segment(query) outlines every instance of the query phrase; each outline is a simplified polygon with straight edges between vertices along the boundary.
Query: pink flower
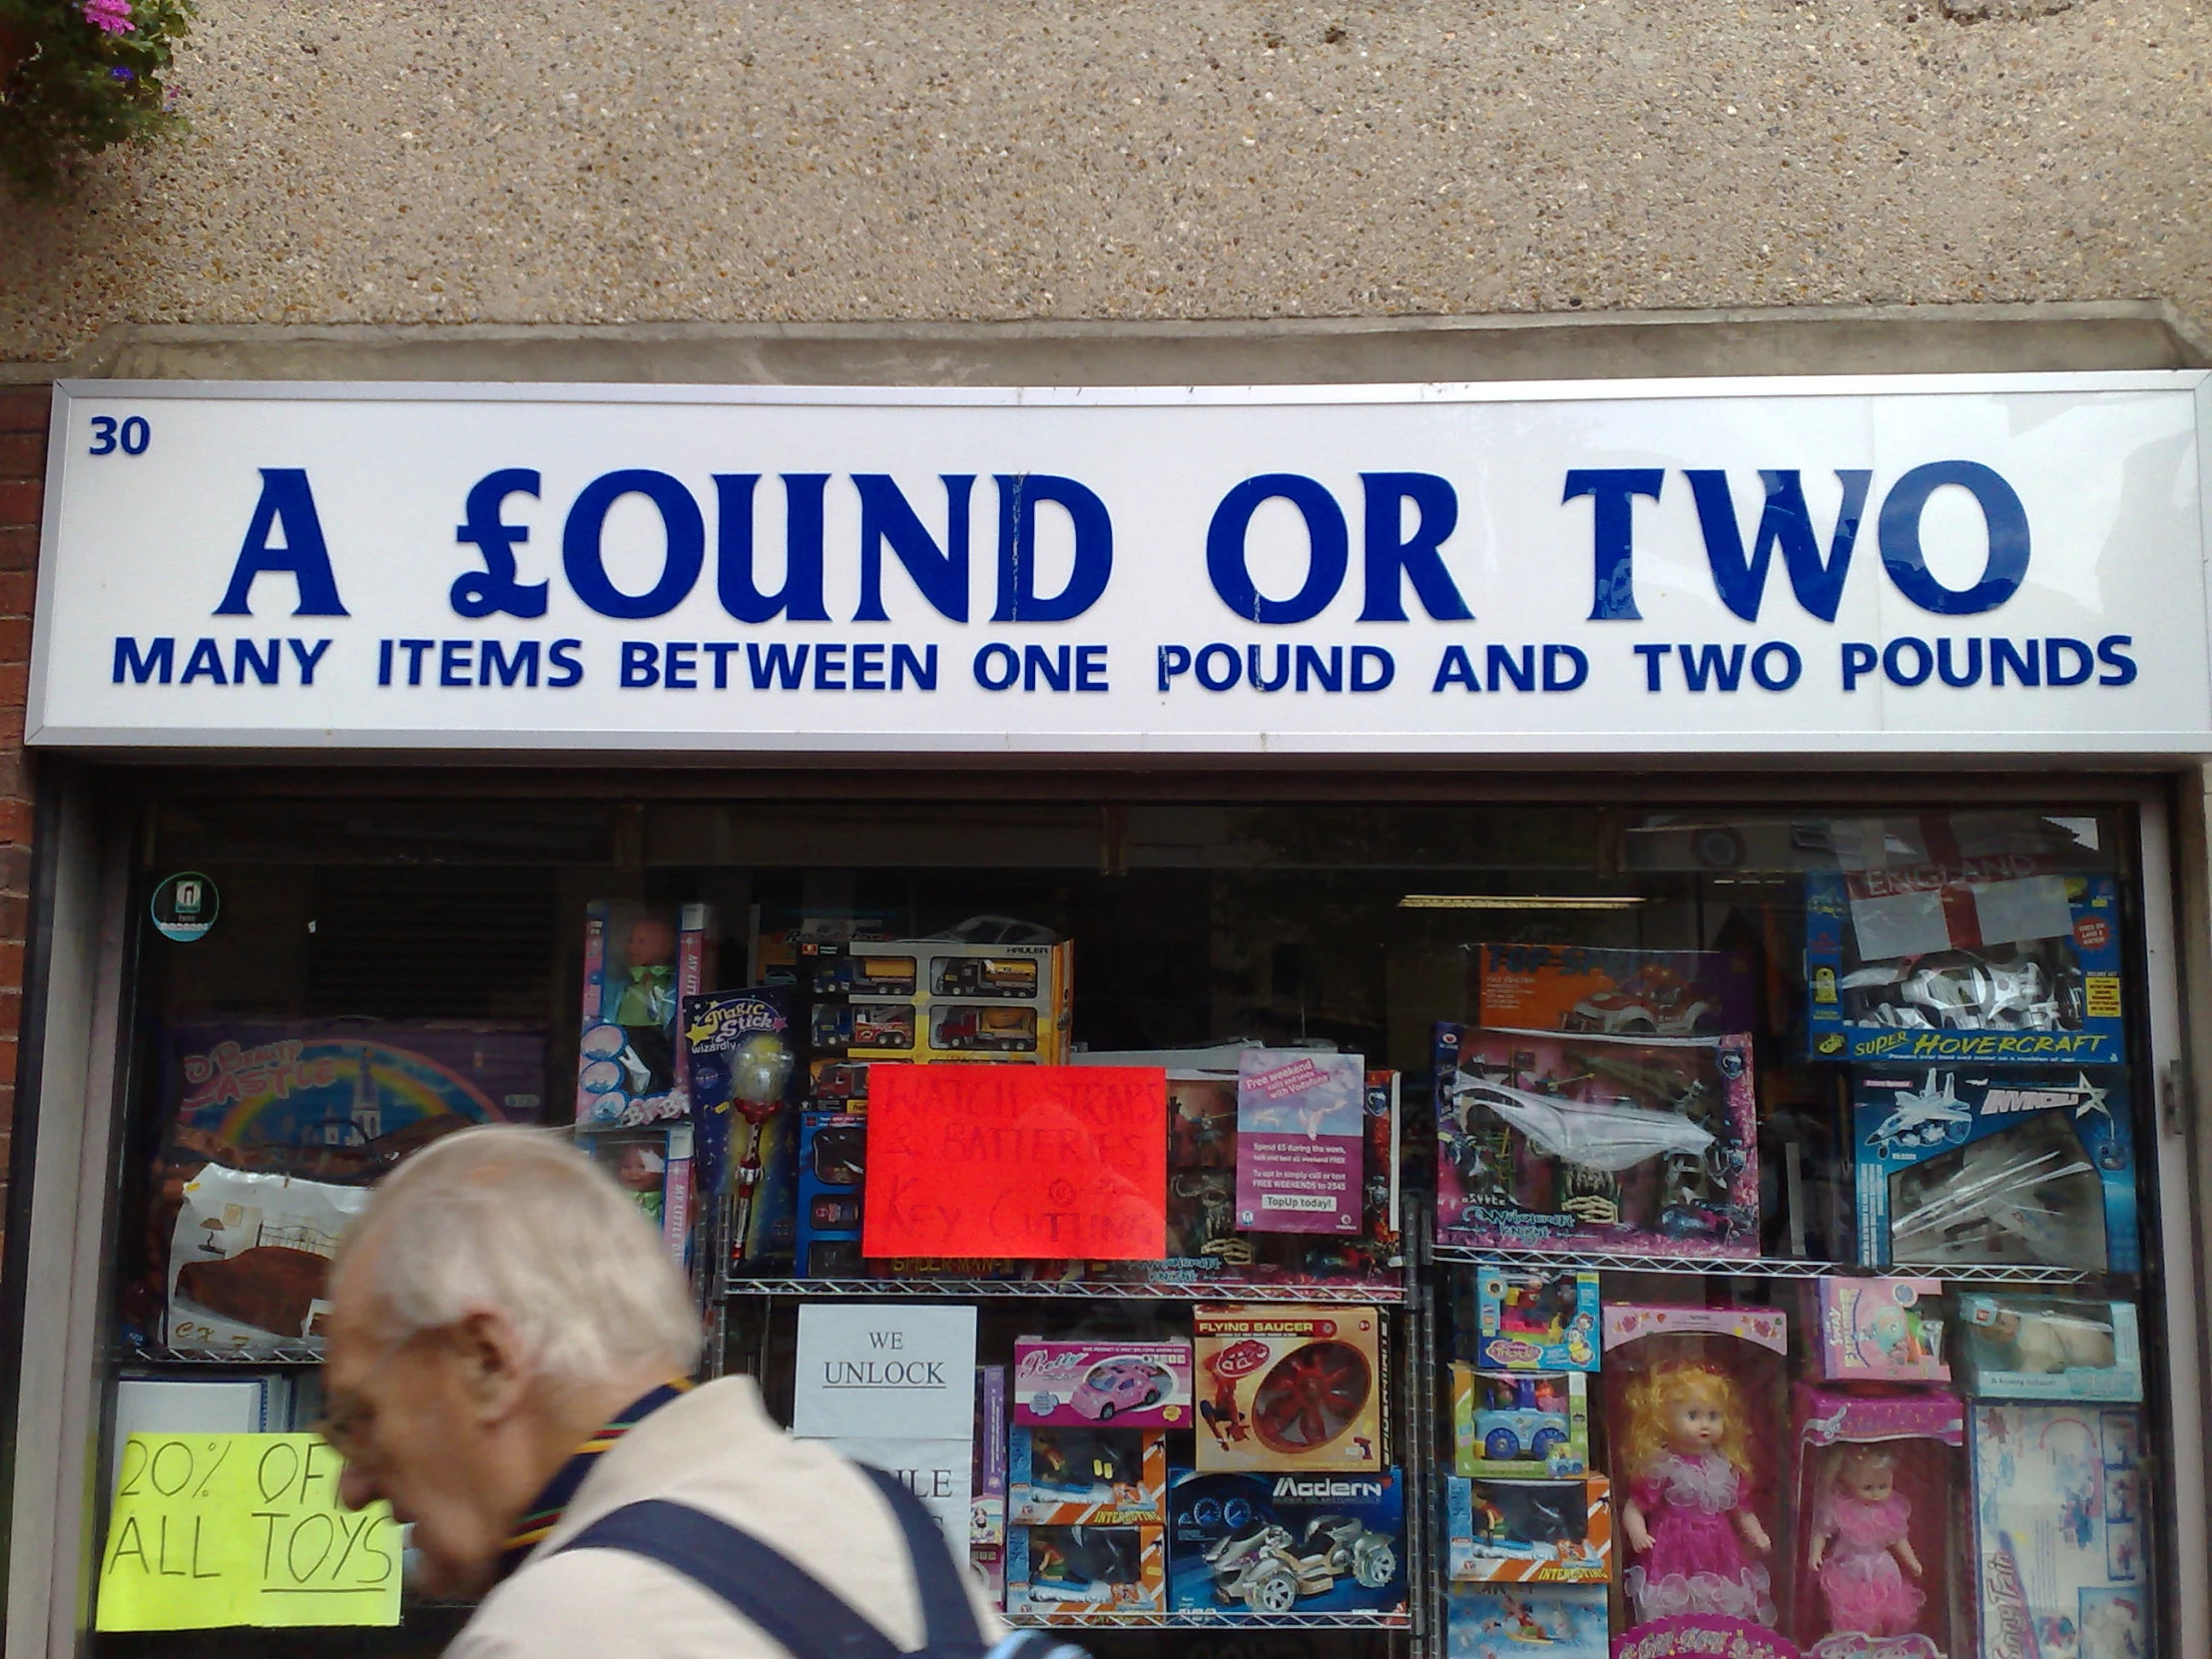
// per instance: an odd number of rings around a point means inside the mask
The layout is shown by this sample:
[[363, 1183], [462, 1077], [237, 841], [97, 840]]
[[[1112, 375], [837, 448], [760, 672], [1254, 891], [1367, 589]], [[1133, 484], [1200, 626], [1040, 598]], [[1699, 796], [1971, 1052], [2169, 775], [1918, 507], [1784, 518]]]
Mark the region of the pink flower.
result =
[[109, 35], [128, 33], [133, 29], [130, 0], [83, 0], [82, 9], [85, 19]]

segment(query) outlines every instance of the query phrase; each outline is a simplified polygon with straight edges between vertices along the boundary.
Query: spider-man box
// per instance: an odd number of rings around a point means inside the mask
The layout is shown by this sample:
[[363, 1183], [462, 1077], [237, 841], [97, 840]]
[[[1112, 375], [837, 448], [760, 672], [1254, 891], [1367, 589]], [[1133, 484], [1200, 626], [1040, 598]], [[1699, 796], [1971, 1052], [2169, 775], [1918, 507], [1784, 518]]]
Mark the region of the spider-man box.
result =
[[1404, 1614], [1407, 1609], [1403, 1530], [1404, 1498], [1401, 1471], [1391, 1467], [1369, 1475], [1172, 1472], [1169, 1495], [1168, 1590], [1170, 1611], [1232, 1611], [1279, 1615], [1354, 1612]]
[[1751, 1040], [1748, 1036], [1638, 1039], [1438, 1024], [1434, 1038], [1438, 1154], [1437, 1243], [1489, 1250], [1623, 1251], [1672, 1256], [1756, 1256], [1759, 1252], [1758, 1173]]
[[1254, 1469], [1298, 1471], [1378, 1471], [1389, 1465], [1382, 1406], [1387, 1382], [1381, 1310], [1357, 1305], [1268, 1306], [1199, 1304], [1193, 1311], [1197, 1404], [1196, 1466], [1202, 1472]]

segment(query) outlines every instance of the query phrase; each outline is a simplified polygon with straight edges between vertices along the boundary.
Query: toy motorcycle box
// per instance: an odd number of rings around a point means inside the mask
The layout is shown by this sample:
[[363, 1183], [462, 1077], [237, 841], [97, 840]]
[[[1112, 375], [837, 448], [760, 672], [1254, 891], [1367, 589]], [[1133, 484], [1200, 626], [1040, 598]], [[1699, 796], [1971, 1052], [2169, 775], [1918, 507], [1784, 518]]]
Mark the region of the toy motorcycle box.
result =
[[1408, 1604], [1404, 1562], [1404, 1493], [1400, 1472], [1392, 1467], [1371, 1475], [1222, 1473], [1173, 1470], [1169, 1493], [1168, 1594], [1171, 1611], [1237, 1611], [1277, 1615], [1346, 1612], [1405, 1613]]
[[1948, 855], [1855, 870], [1806, 874], [1808, 1037], [1811, 1058], [1917, 1064], [1961, 1062], [2107, 1064], [2124, 1061], [2119, 902], [2113, 877], [2052, 871], [2032, 854]]
[[1636, 1037], [1713, 1035], [1751, 1030], [1756, 1009], [1756, 981], [1752, 957], [1740, 952], [1661, 951], [1515, 943], [1472, 946], [1478, 977], [1477, 994], [1481, 1020], [1485, 1026]]
[[1376, 1472], [1389, 1465], [1382, 1406], [1386, 1391], [1381, 1311], [1367, 1306], [1200, 1305], [1194, 1309], [1194, 1381], [1197, 1396], [1196, 1465], [1201, 1472], [1250, 1469]]
[[1447, 1659], [1611, 1659], [1608, 1591], [1601, 1585], [1453, 1582], [1446, 1587]]
[[1512, 1480], [1452, 1475], [1445, 1478], [1447, 1576], [1456, 1581], [1605, 1582], [1611, 1571], [1612, 1525], [1609, 1481], [1600, 1475], [1578, 1480]]
[[1007, 1613], [1048, 1623], [1085, 1623], [1101, 1615], [1161, 1613], [1165, 1602], [1165, 1527], [1153, 1525], [1054, 1525], [1009, 1527], [1005, 1561], [1005, 1592]]
[[1165, 1439], [1161, 1430], [1129, 1427], [1016, 1427], [1011, 1432], [1008, 1465], [1008, 1516], [1021, 1524], [1113, 1525], [1164, 1521], [1167, 1474]]
[[1598, 1369], [1601, 1308], [1598, 1273], [1590, 1270], [1511, 1269], [1485, 1264], [1474, 1275], [1475, 1358], [1486, 1370], [1591, 1371]]
[[1899, 1382], [1947, 1382], [1951, 1375], [1944, 1359], [1940, 1280], [1900, 1278], [1867, 1279], [1822, 1278], [1813, 1284], [1813, 1325], [1822, 1377], [1832, 1381]]
[[1588, 1377], [1583, 1373], [1481, 1372], [1461, 1361], [1451, 1364], [1454, 1469], [1459, 1475], [1505, 1477], [1583, 1476], [1589, 1469]]
[[2024, 1399], [2134, 1402], [2145, 1397], [2137, 1309], [2130, 1303], [2067, 1299], [2012, 1292], [1960, 1295], [1956, 1320], [1964, 1391], [1974, 1396]]
[[1187, 1428], [1192, 1423], [1191, 1351], [1186, 1342], [1110, 1344], [1025, 1338], [1014, 1344], [1014, 1422], [1029, 1425], [1160, 1427]]
[[1436, 1027], [1437, 1243], [1481, 1249], [1613, 1250], [1679, 1256], [1751, 1256], [1759, 1254], [1758, 1169], [1749, 1037], [1631, 1039], [1446, 1025]]
[[2141, 1269], [2127, 1078], [2121, 1069], [1860, 1068], [1853, 1075], [1860, 1261], [1868, 1266], [1974, 1264], [2066, 1266], [2125, 1274]]

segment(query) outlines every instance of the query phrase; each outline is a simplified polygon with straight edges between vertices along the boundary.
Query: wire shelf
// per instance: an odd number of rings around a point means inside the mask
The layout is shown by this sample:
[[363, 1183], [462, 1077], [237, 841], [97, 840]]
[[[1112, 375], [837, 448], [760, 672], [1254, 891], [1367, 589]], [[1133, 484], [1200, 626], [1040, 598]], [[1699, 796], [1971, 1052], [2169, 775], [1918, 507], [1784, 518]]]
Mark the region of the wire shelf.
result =
[[1395, 1280], [1321, 1284], [1054, 1281], [1047, 1280], [754, 1279], [726, 1279], [722, 1292], [726, 1298], [836, 1298], [973, 1300], [1007, 1298], [1101, 1301], [1237, 1301], [1282, 1304], [1395, 1305], [1405, 1300], [1403, 1283]]
[[302, 1344], [278, 1345], [250, 1352], [175, 1347], [138, 1343], [123, 1346], [118, 1356], [123, 1364], [169, 1367], [185, 1366], [239, 1369], [255, 1368], [315, 1367], [324, 1363], [321, 1350]]
[[1899, 1264], [1879, 1271], [1852, 1264], [1779, 1258], [1684, 1257], [1627, 1252], [1502, 1250], [1439, 1244], [1430, 1247], [1431, 1260], [1441, 1263], [1498, 1266], [1529, 1270], [1579, 1268], [1613, 1271], [1793, 1280], [1878, 1275], [1910, 1275], [1955, 1283], [2021, 1286], [2075, 1286], [2106, 1277], [2098, 1271], [2073, 1267], [2001, 1264]]
[[1412, 1622], [1409, 1612], [1324, 1612], [1274, 1614], [1235, 1609], [1160, 1612], [1112, 1612], [1049, 1614], [1005, 1614], [1008, 1625], [1032, 1628], [1092, 1628], [1410, 1629]]

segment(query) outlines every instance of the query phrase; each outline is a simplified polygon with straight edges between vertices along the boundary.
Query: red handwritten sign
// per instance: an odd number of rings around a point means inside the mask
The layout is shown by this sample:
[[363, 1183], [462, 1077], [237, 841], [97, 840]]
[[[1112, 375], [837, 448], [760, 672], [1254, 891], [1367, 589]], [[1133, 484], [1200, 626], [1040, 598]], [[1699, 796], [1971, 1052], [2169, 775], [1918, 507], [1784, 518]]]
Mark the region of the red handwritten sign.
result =
[[1058, 1260], [1157, 1260], [1166, 1254], [1166, 1081], [1163, 1069], [975, 1064], [877, 1065], [870, 1067], [862, 1251], [866, 1257], [942, 1256]]

